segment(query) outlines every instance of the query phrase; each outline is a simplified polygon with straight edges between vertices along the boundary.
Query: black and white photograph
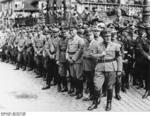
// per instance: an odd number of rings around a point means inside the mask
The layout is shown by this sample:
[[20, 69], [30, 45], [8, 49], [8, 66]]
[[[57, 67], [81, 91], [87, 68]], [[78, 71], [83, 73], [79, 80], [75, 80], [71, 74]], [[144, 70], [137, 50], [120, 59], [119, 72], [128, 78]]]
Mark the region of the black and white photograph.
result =
[[26, 112], [99, 112], [150, 112], [150, 0], [0, 0], [0, 116], [26, 116]]

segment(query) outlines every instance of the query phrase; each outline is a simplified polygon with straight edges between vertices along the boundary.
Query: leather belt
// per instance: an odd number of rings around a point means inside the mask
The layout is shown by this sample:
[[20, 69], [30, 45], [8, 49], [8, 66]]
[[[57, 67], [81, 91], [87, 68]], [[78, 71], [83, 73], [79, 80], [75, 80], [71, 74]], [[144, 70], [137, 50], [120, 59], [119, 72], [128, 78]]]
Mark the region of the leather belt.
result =
[[68, 52], [68, 54], [73, 55], [77, 52]]
[[59, 50], [62, 52], [66, 52], [66, 50]]
[[114, 59], [108, 59], [104, 60], [106, 59], [102, 60], [98, 60], [98, 63], [105, 63], [112, 62], [116, 61], [115, 57]]
[[50, 52], [51, 55], [54, 55], [56, 53], [54, 52]]

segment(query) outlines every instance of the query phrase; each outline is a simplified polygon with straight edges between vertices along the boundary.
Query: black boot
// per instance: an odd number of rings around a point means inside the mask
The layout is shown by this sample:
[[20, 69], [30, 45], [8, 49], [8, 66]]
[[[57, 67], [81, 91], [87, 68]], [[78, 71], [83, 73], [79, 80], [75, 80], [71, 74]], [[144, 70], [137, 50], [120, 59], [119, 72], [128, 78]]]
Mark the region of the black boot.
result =
[[73, 80], [71, 76], [69, 78], [69, 84], [68, 82], [69, 88], [68, 94], [72, 94], [74, 91]]
[[26, 69], [26, 67], [25, 67], [21, 70], [25, 71]]
[[48, 86], [42, 88], [42, 90], [46, 90], [50, 88], [50, 85], [46, 85]]
[[63, 88], [61, 92], [67, 92], [68, 90], [67, 84], [67, 80], [66, 77], [62, 77]]
[[62, 88], [61, 86], [62, 82], [62, 78], [59, 74], [58, 76], [57, 81], [57, 91], [60, 92], [61, 92]]
[[111, 109], [111, 103], [113, 94], [113, 90], [112, 89], [108, 89], [110, 90], [107, 90], [107, 103], [105, 111], [106, 109], [106, 111], [110, 111]]
[[144, 99], [146, 99], [149, 95], [150, 97], [150, 91], [146, 90], [145, 94], [141, 97]]
[[126, 89], [125, 84], [122, 84], [122, 89], [121, 87], [122, 92], [126, 93]]
[[98, 106], [97, 100], [95, 99], [92, 104], [92, 105], [88, 107], [88, 110], [91, 111], [97, 108]]
[[13, 70], [19, 70], [19, 67], [17, 67]]
[[115, 97], [117, 100], [121, 100], [120, 92], [121, 86], [121, 84], [119, 82], [117, 85], [116, 83], [115, 90]]
[[68, 94], [72, 94], [74, 91], [74, 89], [72, 87], [68, 92]]
[[57, 91], [60, 92], [61, 92], [61, 86], [62, 85], [58, 84]]
[[81, 99], [83, 96], [83, 81], [79, 80], [78, 81], [78, 93], [76, 99]]
[[110, 111], [111, 109], [111, 101], [107, 101], [106, 110], [106, 111]]
[[76, 96], [79, 92], [77, 84], [78, 83], [77, 79], [72, 78], [72, 82], [71, 85], [74, 90], [75, 91], [71, 93], [70, 96]]
[[88, 107], [89, 112], [90, 111], [96, 109], [100, 103], [101, 99], [100, 92], [96, 91], [94, 93], [94, 99], [92, 105]]

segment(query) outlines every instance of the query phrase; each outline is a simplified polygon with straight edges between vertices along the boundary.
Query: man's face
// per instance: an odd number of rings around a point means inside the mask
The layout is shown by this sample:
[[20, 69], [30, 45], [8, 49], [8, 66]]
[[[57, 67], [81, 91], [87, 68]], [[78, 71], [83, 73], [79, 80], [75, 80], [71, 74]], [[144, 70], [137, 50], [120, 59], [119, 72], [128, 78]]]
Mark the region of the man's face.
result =
[[62, 35], [63, 37], [67, 37], [67, 33], [64, 31], [63, 30]]
[[70, 31], [70, 35], [73, 37], [77, 34], [77, 30], [74, 29]]
[[93, 31], [94, 37], [99, 37], [100, 35], [100, 31], [96, 30]]
[[95, 38], [93, 38], [93, 35], [90, 31], [85, 37], [87, 40], [91, 41]]
[[140, 28], [139, 27], [138, 34], [141, 35], [144, 33], [144, 29]]
[[66, 37], [69, 38], [71, 36], [69, 31], [66, 31]]
[[107, 34], [103, 36], [104, 42], [105, 42], [107, 43], [111, 41], [111, 35], [109, 34]]

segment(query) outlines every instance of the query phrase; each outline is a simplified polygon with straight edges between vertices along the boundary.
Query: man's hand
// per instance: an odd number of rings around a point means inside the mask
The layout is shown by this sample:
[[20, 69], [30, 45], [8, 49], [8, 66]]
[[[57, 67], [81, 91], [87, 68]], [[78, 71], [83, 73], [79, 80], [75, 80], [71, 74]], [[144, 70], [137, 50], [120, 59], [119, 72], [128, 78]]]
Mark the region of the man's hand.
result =
[[69, 63], [72, 64], [73, 64], [73, 60], [72, 59], [68, 59]]
[[106, 51], [103, 51], [102, 54], [102, 56], [105, 56], [106, 55]]
[[61, 63], [58, 61], [55, 63], [58, 65]]
[[122, 72], [118, 71], [117, 74], [117, 76], [121, 76], [122, 74]]

